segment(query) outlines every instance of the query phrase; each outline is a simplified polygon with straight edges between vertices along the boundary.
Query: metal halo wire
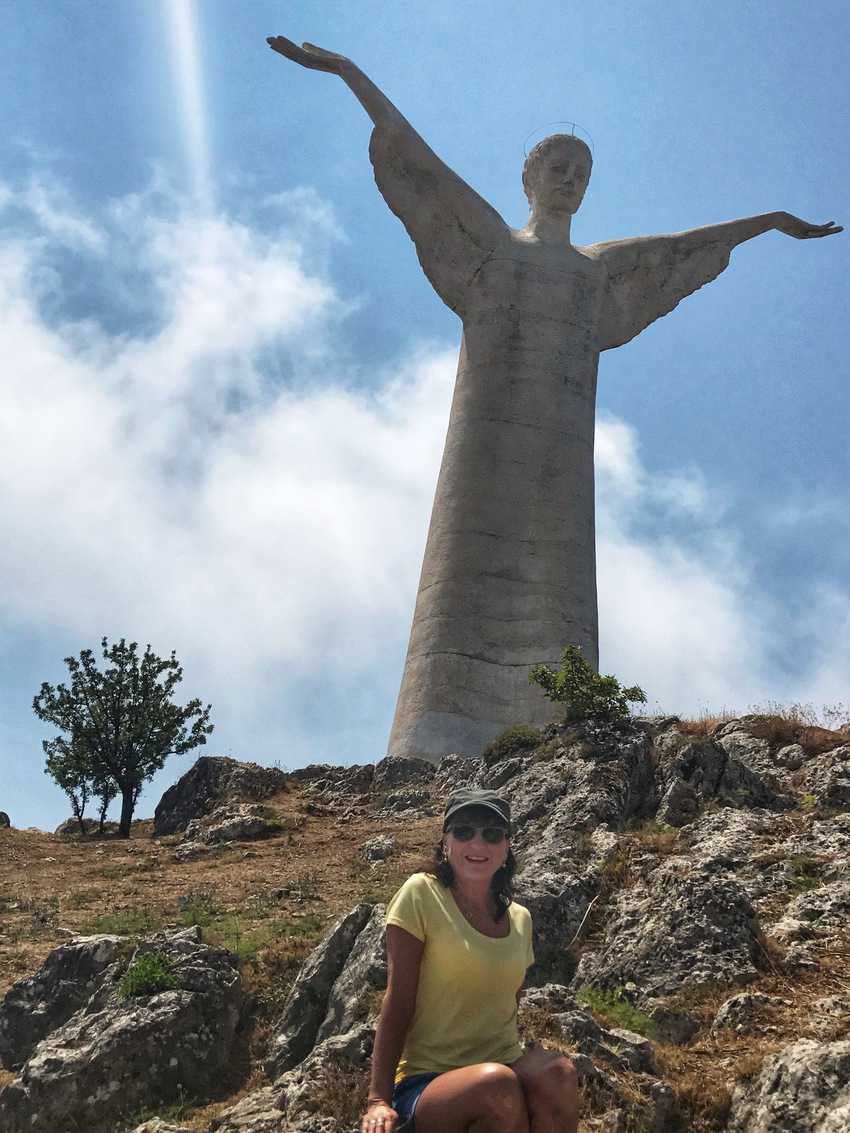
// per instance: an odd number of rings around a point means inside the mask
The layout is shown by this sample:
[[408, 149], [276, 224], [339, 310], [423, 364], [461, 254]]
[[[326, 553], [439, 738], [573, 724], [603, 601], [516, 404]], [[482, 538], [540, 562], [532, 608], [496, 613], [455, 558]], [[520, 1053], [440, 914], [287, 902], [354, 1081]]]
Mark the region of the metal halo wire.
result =
[[[537, 133], [548, 129], [553, 126], [571, 126], [570, 133], [575, 136], [579, 137], [575, 129], [579, 129], [586, 137], [590, 145], [591, 154], [594, 154], [594, 145], [592, 137], [589, 132], [581, 125], [573, 121], [556, 121], [544, 125], [535, 129], [528, 134], [523, 144], [524, 157], [528, 158], [528, 141]], [[585, 140], [581, 138], [578, 140]]]

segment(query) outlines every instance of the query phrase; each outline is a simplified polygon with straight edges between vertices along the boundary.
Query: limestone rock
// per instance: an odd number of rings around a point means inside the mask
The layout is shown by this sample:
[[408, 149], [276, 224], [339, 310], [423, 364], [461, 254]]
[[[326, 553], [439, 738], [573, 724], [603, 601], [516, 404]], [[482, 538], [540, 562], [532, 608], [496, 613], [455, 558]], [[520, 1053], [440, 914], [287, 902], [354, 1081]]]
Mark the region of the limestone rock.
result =
[[155, 1118], [136, 1127], [131, 1133], [186, 1133], [186, 1127], [164, 1122], [161, 1118]]
[[527, 977], [530, 984], [567, 981], [572, 977], [574, 962], [563, 946], [573, 938], [596, 891], [595, 883], [583, 876], [563, 871], [546, 871], [536, 875], [525, 869], [516, 884], [517, 901], [529, 908], [533, 923], [535, 962]]
[[[54, 831], [55, 835], [65, 836], [80, 835], [84, 833], [88, 835], [99, 833], [100, 822], [90, 818], [83, 818], [83, 824], [84, 830], [81, 830], [79, 820], [74, 816], [63, 821]], [[117, 822], [108, 821], [104, 823], [103, 832], [107, 834], [115, 835], [120, 827]]]
[[[279, 1105], [285, 1115], [285, 1133], [345, 1133], [359, 1128], [362, 1109], [360, 1102], [365, 1100], [367, 1065], [372, 1053], [374, 1030], [370, 1024], [362, 1023], [346, 1033], [330, 1037], [319, 1043], [302, 1063], [277, 1079], [274, 1087], [280, 1091]], [[331, 1092], [328, 1088], [328, 1082], [339, 1083], [340, 1079], [350, 1084], [344, 1112], [328, 1113]], [[338, 1099], [343, 1092], [337, 1090], [333, 1092]]]
[[435, 775], [432, 782], [435, 789], [441, 797], [447, 796], [456, 790], [466, 787], [474, 787], [481, 786], [483, 778], [487, 771], [486, 763], [480, 758], [459, 754], [450, 754], [443, 757], [437, 766]]
[[361, 852], [367, 861], [373, 862], [382, 861], [393, 855], [396, 849], [396, 839], [389, 835], [379, 835], [365, 842], [361, 848]]
[[385, 905], [373, 905], [369, 919], [358, 934], [339, 974], [330, 989], [326, 1014], [316, 1036], [317, 1043], [347, 1031], [375, 1014], [375, 993], [385, 990], [387, 982], [387, 964], [384, 921]]
[[371, 791], [375, 770], [374, 764], [358, 765], [343, 766], [331, 765], [314, 765], [292, 773], [293, 777], [303, 781], [312, 795], [336, 800], [349, 798]]
[[420, 758], [400, 756], [396, 757], [389, 756], [376, 763], [371, 788], [373, 792], [387, 791], [407, 786], [420, 786], [433, 779], [436, 769], [432, 762]]
[[802, 894], [789, 904], [779, 922], [771, 929], [771, 935], [776, 939], [786, 943], [818, 938], [826, 940], [846, 941], [850, 932], [850, 881], [838, 881]]
[[318, 1032], [327, 1015], [333, 986], [342, 972], [358, 936], [373, 916], [373, 906], [362, 903], [334, 924], [324, 939], [310, 955], [301, 969], [285, 1002], [282, 1015], [275, 1026], [270, 1043], [266, 1067], [267, 1074], [273, 1080], [305, 1059], [314, 1046]]
[[673, 858], [662, 864], [636, 885], [617, 894], [608, 915], [604, 940], [600, 950], [583, 954], [574, 981], [576, 988], [588, 983], [602, 987], [620, 987], [632, 980], [637, 986], [640, 1000], [670, 995], [686, 987], [691, 988], [719, 984], [746, 984], [757, 976], [754, 960], [759, 926], [756, 914], [743, 889], [731, 878], [715, 876], [695, 868], [683, 858]]
[[253, 1091], [213, 1120], [209, 1128], [209, 1133], [288, 1133], [289, 1127], [285, 1120], [284, 1110], [277, 1104], [281, 1101], [282, 1090], [275, 1086], [266, 1086]]
[[[675, 802], [677, 790], [686, 808], [690, 807], [692, 812], [689, 816], [682, 814], [683, 822], [664, 818], [671, 825], [682, 825], [696, 814], [694, 803], [718, 799], [732, 806], [789, 809], [793, 806], [793, 798], [779, 789], [775, 763], [770, 759], [768, 742], [740, 731], [718, 738], [704, 738], [681, 744], [675, 742], [661, 745], [657, 775], [665, 799], [671, 791], [672, 813], [676, 816]], [[690, 792], [682, 791], [685, 784], [690, 788]]]
[[86, 1003], [120, 952], [121, 942], [118, 936], [99, 935], [73, 939], [52, 951], [36, 974], [13, 985], [0, 1006], [0, 1063], [10, 1069], [17, 1069], [25, 1062], [38, 1042], [68, 1019]]
[[802, 1039], [766, 1059], [759, 1074], [750, 1082], [735, 1088], [728, 1133], [836, 1133], [849, 1127], [844, 1123], [850, 1111], [850, 1040], [824, 1044], [809, 1039]]
[[850, 745], [846, 745], [816, 756], [806, 763], [799, 786], [804, 792], [813, 795], [818, 805], [846, 811], [850, 809]]
[[422, 814], [437, 813], [436, 807], [432, 805], [429, 793], [423, 789], [407, 788], [391, 792], [384, 799], [382, 813], [387, 814], [398, 814], [413, 810]]
[[209, 845], [239, 840], [249, 840], [265, 837], [281, 828], [263, 804], [233, 803], [217, 807], [207, 816], [191, 820], [185, 828], [185, 837], [188, 843], [200, 843]]
[[288, 774], [276, 768], [264, 767], [255, 763], [241, 762], [229, 757], [203, 756], [174, 784], [164, 793], [155, 810], [154, 823], [154, 836], [161, 836], [184, 831], [191, 820], [208, 814], [224, 801], [260, 801], [287, 788]]
[[85, 1005], [40, 1042], [18, 1076], [0, 1092], [0, 1127], [7, 1133], [55, 1133], [66, 1126], [69, 1112], [88, 1133], [112, 1133], [120, 1118], [145, 1106], [166, 1104], [177, 1099], [180, 1090], [200, 1096], [207, 1095], [231, 1060], [231, 1050], [242, 1003], [241, 981], [236, 960], [229, 952], [200, 945], [198, 929], [150, 937], [139, 945], [136, 955], [153, 950], [165, 954], [179, 980], [178, 988], [124, 1001], [117, 992], [121, 965], [116, 963]]
[[755, 1018], [762, 1009], [774, 1006], [790, 1005], [791, 1001], [783, 998], [760, 993], [740, 993], [730, 998], [723, 1003], [717, 1012], [711, 1026], [713, 1032], [723, 1029], [730, 1029], [742, 1034], [750, 1028]]

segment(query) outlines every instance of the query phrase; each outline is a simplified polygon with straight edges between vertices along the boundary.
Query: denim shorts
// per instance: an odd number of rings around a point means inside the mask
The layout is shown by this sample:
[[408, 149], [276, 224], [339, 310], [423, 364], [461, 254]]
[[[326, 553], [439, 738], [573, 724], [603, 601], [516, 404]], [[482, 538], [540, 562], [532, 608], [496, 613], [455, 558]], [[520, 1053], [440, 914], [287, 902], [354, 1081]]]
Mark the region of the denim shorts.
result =
[[392, 1107], [398, 1113], [400, 1120], [397, 1130], [404, 1129], [405, 1133], [414, 1129], [414, 1112], [420, 1096], [428, 1084], [440, 1074], [429, 1072], [412, 1075], [401, 1079], [394, 1088], [392, 1100]]

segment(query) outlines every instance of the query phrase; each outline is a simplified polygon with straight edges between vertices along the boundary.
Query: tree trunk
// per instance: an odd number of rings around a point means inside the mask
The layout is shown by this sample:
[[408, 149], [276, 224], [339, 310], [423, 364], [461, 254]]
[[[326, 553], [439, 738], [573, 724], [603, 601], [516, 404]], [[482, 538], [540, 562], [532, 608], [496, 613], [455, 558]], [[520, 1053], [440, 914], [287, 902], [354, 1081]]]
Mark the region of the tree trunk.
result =
[[130, 829], [135, 803], [135, 794], [134, 785], [130, 784], [122, 787], [122, 805], [119, 829], [119, 835], [122, 837], [129, 837], [130, 833]]

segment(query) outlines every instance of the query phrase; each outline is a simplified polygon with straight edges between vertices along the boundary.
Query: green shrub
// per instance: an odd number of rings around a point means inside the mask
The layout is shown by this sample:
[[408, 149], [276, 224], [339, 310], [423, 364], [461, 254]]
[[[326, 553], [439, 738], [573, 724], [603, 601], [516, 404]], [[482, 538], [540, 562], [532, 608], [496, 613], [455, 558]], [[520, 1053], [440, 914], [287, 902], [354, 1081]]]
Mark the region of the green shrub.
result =
[[819, 860], [802, 855], [795, 855], [788, 858], [787, 866], [793, 886], [804, 891], [818, 887], [822, 882], [822, 864]]
[[94, 933], [102, 933], [118, 935], [139, 935], [158, 930], [162, 924], [162, 917], [147, 906], [122, 910], [96, 918], [90, 931]]
[[208, 926], [221, 911], [218, 905], [214, 887], [207, 885], [202, 885], [193, 888], [178, 898], [181, 922], [188, 926]]
[[817, 805], [817, 799], [815, 795], [810, 793], [806, 793], [801, 796], [799, 803], [800, 809], [808, 812], [815, 809]]
[[119, 993], [122, 998], [127, 998], [151, 995], [176, 987], [179, 982], [166, 956], [157, 952], [148, 952], [140, 955], [130, 966], [119, 983]]
[[542, 732], [537, 728], [525, 725], [516, 725], [506, 729], [489, 744], [482, 752], [482, 757], [488, 766], [513, 755], [518, 751], [532, 749], [540, 743]]
[[529, 673], [529, 682], [539, 684], [548, 699], [565, 705], [565, 720], [569, 722], [588, 719], [614, 720], [628, 717], [630, 713], [629, 706], [630, 702], [645, 703], [647, 698], [645, 692], [637, 686], [622, 688], [615, 677], [598, 675], [582, 656], [579, 647], [570, 644], [563, 651], [561, 669], [553, 670], [547, 665], [537, 665]]
[[637, 1009], [626, 997], [622, 988], [615, 988], [608, 990], [585, 986], [578, 993], [578, 1000], [588, 1006], [606, 1025], [627, 1029], [650, 1038], [654, 1037], [656, 1030], [654, 1022], [646, 1015]]

